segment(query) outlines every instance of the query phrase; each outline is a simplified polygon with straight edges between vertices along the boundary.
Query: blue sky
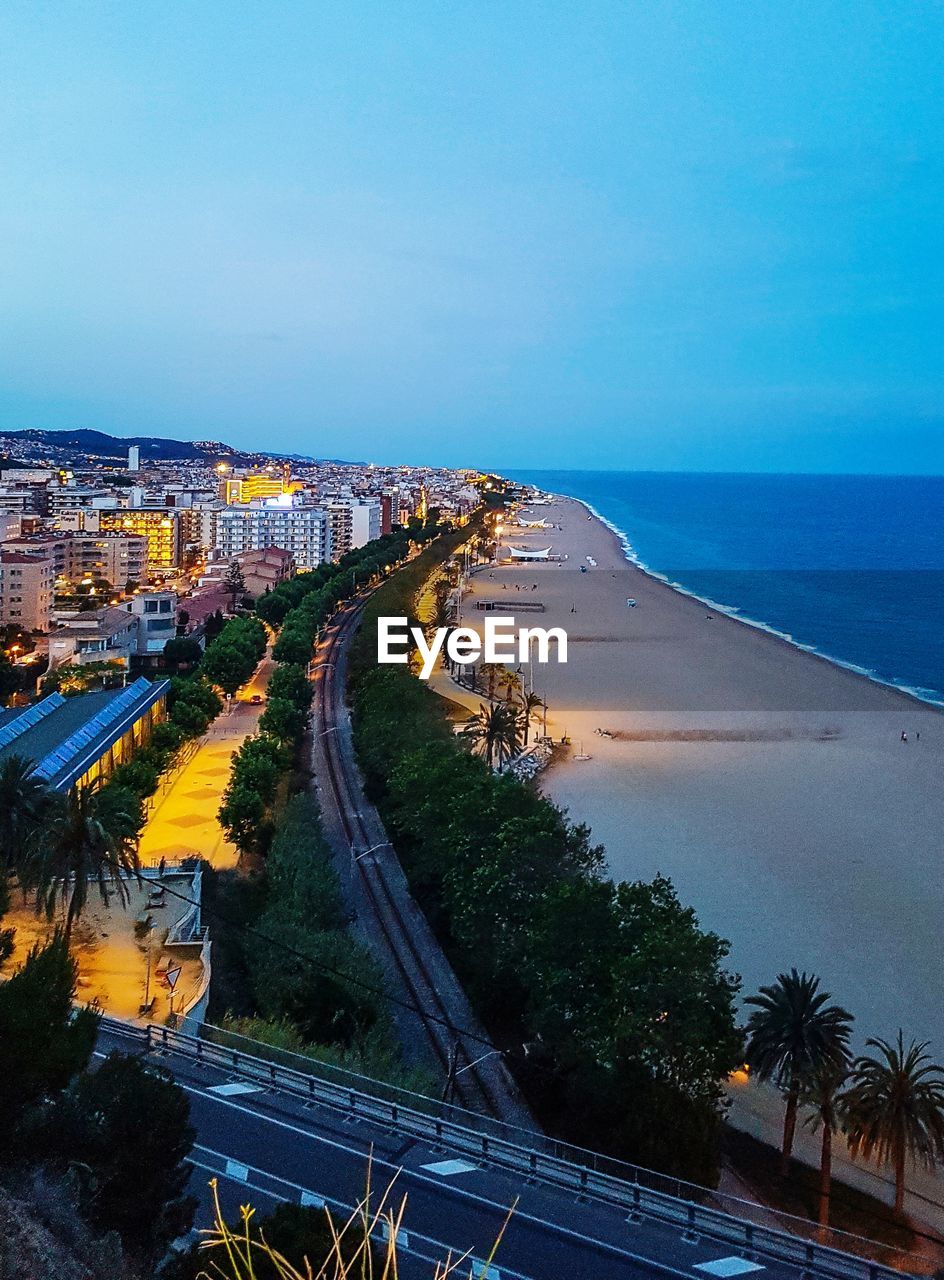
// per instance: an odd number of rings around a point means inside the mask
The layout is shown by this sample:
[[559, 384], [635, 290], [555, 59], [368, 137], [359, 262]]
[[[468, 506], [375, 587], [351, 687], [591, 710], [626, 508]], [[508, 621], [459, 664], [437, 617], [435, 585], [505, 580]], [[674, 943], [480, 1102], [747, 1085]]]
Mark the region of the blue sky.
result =
[[938, 3], [623, 0], [619, 3], [250, 3], [6, 3], [0, 8], [0, 429], [33, 426], [167, 434], [358, 459], [509, 466], [734, 470], [943, 471], [944, 126], [939, 67], [944, 11]]

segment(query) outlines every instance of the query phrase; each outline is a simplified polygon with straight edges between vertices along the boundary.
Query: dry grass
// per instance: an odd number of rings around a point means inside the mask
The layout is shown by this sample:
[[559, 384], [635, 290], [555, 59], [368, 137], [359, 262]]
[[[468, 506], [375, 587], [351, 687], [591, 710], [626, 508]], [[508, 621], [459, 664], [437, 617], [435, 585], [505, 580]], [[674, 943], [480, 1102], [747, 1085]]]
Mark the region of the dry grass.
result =
[[[254, 1210], [249, 1204], [241, 1207], [239, 1228], [227, 1226], [219, 1204], [217, 1180], [211, 1180], [215, 1209], [215, 1224], [199, 1247], [208, 1254], [207, 1268], [200, 1273], [200, 1280], [257, 1280], [259, 1263], [264, 1263], [266, 1276], [273, 1273], [281, 1280], [397, 1280], [399, 1243], [407, 1200], [406, 1195], [394, 1202], [394, 1179], [373, 1205], [369, 1173], [364, 1197], [343, 1222], [327, 1206], [324, 1210], [331, 1241], [327, 1256], [320, 1259], [287, 1259], [266, 1241], [264, 1229], [253, 1226]], [[473, 1280], [472, 1250], [459, 1254], [448, 1253], [433, 1264], [432, 1280]], [[487, 1256], [476, 1261], [485, 1263], [483, 1274], [488, 1274], [514, 1210], [513, 1204]]]

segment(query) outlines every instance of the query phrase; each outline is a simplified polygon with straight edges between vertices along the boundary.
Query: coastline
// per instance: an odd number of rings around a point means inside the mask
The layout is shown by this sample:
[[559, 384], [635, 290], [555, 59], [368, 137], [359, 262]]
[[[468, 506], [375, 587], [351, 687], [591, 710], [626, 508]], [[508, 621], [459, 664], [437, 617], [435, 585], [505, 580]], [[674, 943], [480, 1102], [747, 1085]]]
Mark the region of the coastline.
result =
[[589, 501], [578, 496], [559, 493], [547, 493], [550, 498], [579, 503], [616, 538], [628, 563], [655, 581], [663, 584], [682, 595], [687, 596], [716, 611], [778, 639], [802, 651], [869, 680], [878, 685], [898, 691], [920, 703], [944, 710], [944, 698], [936, 695], [935, 691], [883, 678], [874, 670], [827, 652], [812, 644], [808, 644], [762, 620], [742, 613], [737, 607], [724, 604], [702, 595], [646, 564], [635, 551], [628, 533], [606, 517]]
[[[484, 567], [471, 580], [463, 622], [472, 626], [484, 616], [473, 607], [485, 595], [513, 617], [518, 593], [544, 611], [521, 613], [517, 625], [563, 626], [570, 634], [568, 664], [524, 669], [523, 678], [548, 700], [548, 733], [571, 741], [539, 779], [540, 788], [605, 846], [609, 874], [617, 881], [669, 876], [704, 927], [731, 941], [728, 967], [742, 976], [744, 996], [793, 967], [819, 974], [824, 989], [855, 1015], [854, 1049], [873, 1036], [930, 1039], [932, 1055], [944, 1057], [944, 968], [938, 954], [944, 895], [934, 834], [944, 828], [944, 717], [939, 707], [686, 592], [650, 572], [627, 554], [627, 538], [581, 499], [561, 496], [528, 514], [549, 517], [554, 529], [509, 528], [503, 541], [568, 556], [561, 564], [534, 561]], [[781, 1104], [765, 1087], [732, 1088], [734, 1125], [776, 1143]], [[939, 1178], [916, 1170], [910, 1208], [944, 1228], [944, 1192]], [[841, 1175], [874, 1193], [886, 1188], [885, 1171], [850, 1163]], [[444, 695], [476, 711], [483, 696], [461, 692], [439, 671], [433, 681]], [[816, 1138], [798, 1133], [797, 1155], [816, 1164]]]
[[[944, 975], [937, 948], [944, 903], [937, 850], [928, 834], [944, 828], [944, 801], [938, 781], [944, 766], [944, 718], [939, 708], [684, 593], [627, 559], [622, 536], [569, 496], [539, 510], [553, 520], [554, 531], [515, 528], [505, 539], [536, 548], [550, 541], [570, 558], [561, 565], [536, 562], [488, 568], [474, 575], [465, 623], [476, 624], [475, 598], [489, 595], [513, 616], [516, 589], [545, 604], [543, 615], [521, 614], [520, 625], [563, 625], [571, 636], [568, 665], [529, 668], [524, 677], [549, 704], [548, 732], [572, 743], [541, 776], [541, 788], [605, 845], [610, 873], [617, 880], [669, 875], [705, 925], [732, 941], [731, 968], [743, 975], [745, 994], [793, 965], [820, 973], [825, 986], [857, 1016], [856, 1045], [870, 1035], [893, 1035], [900, 1024], [944, 1055]], [[481, 699], [445, 682], [440, 691], [476, 711]]]

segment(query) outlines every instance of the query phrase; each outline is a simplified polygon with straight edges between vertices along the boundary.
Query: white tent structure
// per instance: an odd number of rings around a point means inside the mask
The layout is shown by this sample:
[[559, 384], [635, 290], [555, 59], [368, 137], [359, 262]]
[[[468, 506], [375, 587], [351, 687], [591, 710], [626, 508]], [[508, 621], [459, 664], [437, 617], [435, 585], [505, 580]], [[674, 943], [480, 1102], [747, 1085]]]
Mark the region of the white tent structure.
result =
[[509, 554], [514, 559], [527, 560], [546, 560], [550, 558], [551, 546], [541, 549], [531, 549], [509, 545], [507, 549]]
[[527, 520], [519, 517], [517, 521], [518, 526], [525, 528], [545, 528], [550, 527], [546, 519], [534, 520]]

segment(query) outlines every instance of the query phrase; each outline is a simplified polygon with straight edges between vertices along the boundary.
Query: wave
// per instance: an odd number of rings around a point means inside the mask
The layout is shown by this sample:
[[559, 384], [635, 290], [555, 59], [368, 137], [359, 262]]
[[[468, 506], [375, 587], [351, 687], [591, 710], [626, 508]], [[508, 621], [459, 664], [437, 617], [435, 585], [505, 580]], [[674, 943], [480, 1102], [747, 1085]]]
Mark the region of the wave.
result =
[[715, 611], [775, 637], [801, 651], [812, 654], [838, 667], [864, 677], [876, 684], [902, 692], [918, 701], [936, 708], [944, 708], [944, 698], [935, 690], [885, 678], [873, 669], [864, 667], [798, 639], [790, 633], [781, 630], [762, 620], [745, 615], [737, 606], [728, 605], [704, 596], [646, 564], [637, 553], [627, 533], [600, 512], [592, 503], [574, 494], [555, 494], [554, 496], [568, 498], [579, 503], [596, 519], [615, 535], [628, 562], [651, 578], [692, 599], [696, 600]]

